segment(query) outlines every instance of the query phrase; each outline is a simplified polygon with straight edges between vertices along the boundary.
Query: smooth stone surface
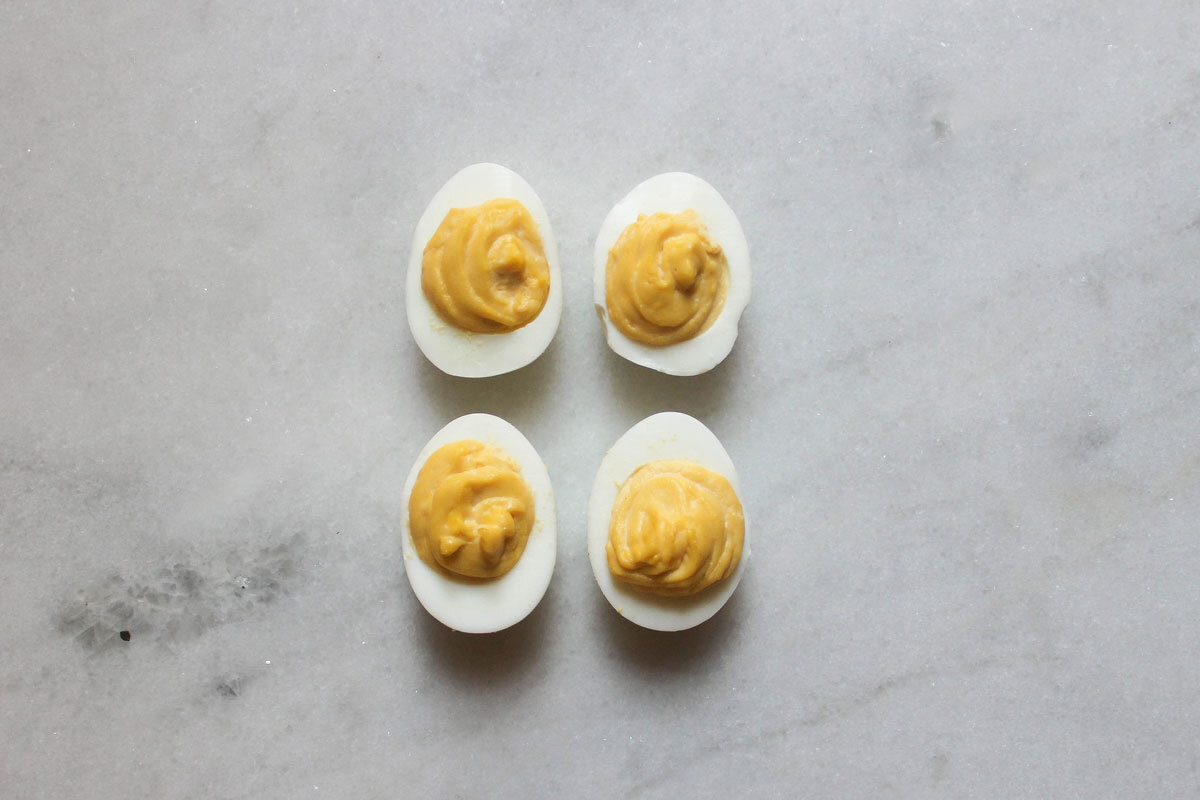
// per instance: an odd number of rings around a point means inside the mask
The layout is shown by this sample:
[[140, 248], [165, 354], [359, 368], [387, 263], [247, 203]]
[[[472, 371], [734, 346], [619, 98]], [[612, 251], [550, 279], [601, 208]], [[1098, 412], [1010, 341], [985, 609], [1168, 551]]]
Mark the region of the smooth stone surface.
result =
[[[0, 778], [4, 797], [451, 797], [492, 796], [1194, 797], [1199, 789], [1200, 627], [1200, 9], [1189, 3], [733, 4], [683, 8], [549, 4], [82, 4], [54, 1], [5, 5], [0, 37]], [[679, 636], [642, 631], [619, 619], [597, 591], [585, 554], [586, 494], [605, 448], [636, 420], [666, 408], [694, 414], [719, 434], [739, 470], [755, 528], [755, 558], [731, 604], [706, 625]], [[555, 481], [560, 521], [559, 565], [545, 601], [523, 625], [491, 638], [452, 635], [420, 609], [403, 576], [397, 532], [403, 479], [422, 444], [449, 419], [472, 410], [500, 414], [539, 448]], [[413, 225], [434, 192], [459, 167], [484, 159], [512, 166], [544, 199], [562, 248], [564, 323], [545, 357], [516, 374], [474, 382], [446, 377], [420, 357], [403, 319], [403, 271]], [[590, 303], [592, 237], [611, 205], [640, 180], [664, 170], [694, 171], [719, 189], [739, 215], [752, 247], [756, 288], [732, 357], [702, 378], [674, 379], [630, 365], [608, 351]]]

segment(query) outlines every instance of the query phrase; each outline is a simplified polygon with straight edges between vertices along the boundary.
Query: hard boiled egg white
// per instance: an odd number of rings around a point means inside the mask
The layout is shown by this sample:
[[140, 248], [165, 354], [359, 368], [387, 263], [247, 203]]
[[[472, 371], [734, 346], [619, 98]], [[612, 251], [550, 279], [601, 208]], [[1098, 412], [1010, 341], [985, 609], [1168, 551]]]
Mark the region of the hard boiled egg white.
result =
[[[663, 412], [644, 419], [619, 438], [603, 458], [591, 492], [588, 510], [588, 554], [594, 575], [605, 598], [622, 616], [643, 627], [663, 631], [676, 631], [693, 627], [707, 620], [723, 607], [738, 585], [750, 556], [750, 519], [733, 464], [717, 437], [704, 425], [693, 417], [677, 412]], [[608, 539], [611, 514], [619, 488], [634, 471], [648, 462], [675, 459], [688, 460], [726, 477], [742, 502], [745, 524], [744, 544], [740, 561], [731, 576], [697, 595], [689, 597], [664, 597], [644, 592], [615, 581], [609, 569], [605, 548]]]
[[[424, 355], [443, 372], [460, 377], [488, 377], [513, 371], [530, 363], [545, 351], [556, 332], [562, 313], [562, 291], [560, 265], [556, 243], [546, 211], [536, 192], [516, 173], [498, 164], [480, 163], [465, 168], [450, 178], [432, 199], [417, 223], [406, 278], [406, 312], [413, 336]], [[450, 209], [476, 206], [495, 198], [514, 198], [527, 208], [538, 228], [550, 273], [550, 286], [545, 304], [538, 316], [526, 325], [510, 332], [482, 334], [461, 330], [443, 321], [421, 290], [422, 253]]]
[[[671, 375], [696, 375], [712, 369], [730, 353], [736, 340], [739, 320], [749, 301], [751, 284], [749, 249], [743, 230], [735, 214], [716, 189], [702, 179], [689, 173], [674, 172], [657, 175], [638, 185], [610, 211], [600, 228], [594, 251], [594, 301], [596, 310], [605, 326], [607, 342], [612, 350], [629, 361]], [[694, 209], [708, 230], [710, 236], [724, 251], [729, 267], [729, 287], [726, 301], [715, 322], [695, 338], [677, 344], [658, 347], [637, 342], [624, 336], [609, 319], [606, 306], [606, 275], [609, 252], [626, 227], [637, 220], [639, 215], [650, 215], [657, 212], [680, 213]]]
[[[542, 460], [530, 442], [510, 423], [494, 415], [475, 413], [457, 418], [438, 431], [418, 455], [405, 484], [402, 535], [404, 566], [415, 595], [429, 613], [451, 629], [471, 633], [489, 633], [509, 627], [524, 619], [537, 605], [545, 594], [555, 566], [557, 538], [555, 504], [550, 478]], [[448, 578], [426, 564], [415, 551], [409, 527], [408, 502], [419, 473], [429, 456], [445, 444], [471, 439], [499, 448], [517, 462], [534, 498], [535, 521], [523, 554], [510, 571], [496, 579], [476, 582]]]

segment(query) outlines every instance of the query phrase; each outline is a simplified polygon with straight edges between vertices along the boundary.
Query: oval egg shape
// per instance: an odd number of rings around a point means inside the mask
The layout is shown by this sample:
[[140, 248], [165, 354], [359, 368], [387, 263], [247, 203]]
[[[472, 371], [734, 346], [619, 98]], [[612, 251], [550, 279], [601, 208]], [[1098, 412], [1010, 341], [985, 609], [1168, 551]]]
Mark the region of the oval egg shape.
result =
[[[546, 350], [557, 331], [562, 311], [561, 271], [556, 243], [547, 213], [537, 193], [515, 172], [497, 164], [481, 163], [464, 168], [447, 181], [428, 204], [416, 226], [406, 278], [406, 312], [413, 337], [427, 359], [445, 373], [458, 377], [483, 378], [511, 372], [532, 362]], [[535, 318], [514, 330], [495, 333], [477, 333], [457, 327], [441, 317], [422, 290], [422, 266], [426, 247], [450, 212], [455, 209], [471, 208], [498, 199], [517, 200], [529, 213], [539, 233], [549, 272], [549, 288], [544, 304]]]
[[[607, 343], [614, 352], [632, 362], [670, 375], [689, 376], [707, 372], [725, 359], [735, 345], [740, 317], [749, 303], [751, 284], [749, 248], [739, 220], [717, 190], [701, 178], [688, 173], [674, 172], [657, 175], [641, 183], [612, 208], [600, 228], [595, 245], [593, 280], [595, 310], [604, 324]], [[728, 264], [729, 282], [724, 304], [712, 324], [694, 337], [674, 344], [654, 346], [628, 338], [611, 320], [608, 313], [606, 278], [610, 252], [624, 231], [642, 215], [649, 216], [659, 212], [681, 214], [690, 210], [695, 212], [711, 237], [721, 248]]]
[[[488, 633], [498, 631], [520, 622], [536, 607], [546, 592], [555, 566], [557, 534], [555, 502], [550, 478], [542, 460], [532, 444], [510, 423], [494, 415], [474, 413], [453, 420], [435, 434], [418, 455], [405, 483], [402, 531], [402, 548], [405, 571], [414, 593], [424, 608], [441, 623], [454, 630], [469, 633]], [[500, 577], [482, 580], [451, 577], [427, 564], [418, 554], [412, 538], [408, 505], [421, 470], [432, 455], [444, 446], [464, 440], [474, 440], [501, 451], [516, 463], [533, 496], [534, 522], [523, 551], [511, 569]]]
[[639, 468], [651, 462], [678, 460], [690, 461], [725, 478], [740, 499], [741, 487], [733, 464], [717, 437], [702, 423], [690, 416], [676, 412], [664, 412], [645, 418], [620, 437], [603, 458], [592, 488], [588, 508], [588, 553], [593, 573], [603, 595], [619, 614], [642, 627], [660, 631], [676, 631], [691, 628], [709, 619], [723, 607], [738, 586], [750, 556], [750, 521], [743, 502], [744, 533], [741, 556], [731, 575], [695, 595], [682, 597], [661, 596], [645, 592], [615, 580], [610, 570], [606, 550], [614, 504], [621, 486]]

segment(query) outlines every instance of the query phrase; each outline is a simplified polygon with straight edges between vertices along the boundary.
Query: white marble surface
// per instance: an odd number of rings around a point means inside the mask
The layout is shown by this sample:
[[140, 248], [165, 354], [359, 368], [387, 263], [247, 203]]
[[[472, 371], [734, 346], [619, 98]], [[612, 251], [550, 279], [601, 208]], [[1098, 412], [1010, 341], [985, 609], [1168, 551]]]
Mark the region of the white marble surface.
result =
[[[623, 3], [277, 4], [13, 2], [0, 7], [0, 787], [4, 798], [629, 796], [634, 797], [1196, 797], [1200, 789], [1200, 11], [1192, 2], [714, 4], [646, 9]], [[756, 556], [731, 606], [702, 628], [677, 636], [646, 633], [617, 618], [596, 590], [584, 552], [585, 495], [605, 447], [637, 419], [668, 407], [697, 415], [720, 435], [740, 470], [755, 523]], [[482, 640], [447, 633], [418, 606], [399, 568], [400, 485], [419, 447], [446, 420], [473, 409], [505, 415], [538, 446], [557, 484], [560, 561], [546, 601], [522, 626]], [[460, 166], [486, 158], [514, 167], [540, 192], [555, 224], [565, 269], [565, 323], [547, 355], [519, 374], [478, 382], [446, 378], [421, 360], [402, 316], [402, 270], [413, 224], [438, 185]], [[592, 237], [612, 202], [651, 173], [692, 170], [717, 185], [740, 215], [755, 255], [756, 291], [731, 360], [699, 379], [669, 379], [626, 364], [607, 352], [588, 296]]]

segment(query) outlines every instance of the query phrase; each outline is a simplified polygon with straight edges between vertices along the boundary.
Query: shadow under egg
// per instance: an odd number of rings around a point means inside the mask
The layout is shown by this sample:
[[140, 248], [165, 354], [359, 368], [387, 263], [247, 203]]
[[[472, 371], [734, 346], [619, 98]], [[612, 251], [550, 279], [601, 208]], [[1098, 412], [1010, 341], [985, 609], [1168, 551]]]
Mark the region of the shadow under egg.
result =
[[733, 387], [737, 382], [736, 347], [730, 355], [713, 369], [696, 376], [673, 376], [635, 364], [620, 356], [601, 341], [605, 353], [604, 370], [608, 383], [621, 401], [621, 406], [638, 419], [666, 410], [683, 412], [702, 420], [708, 419], [725, 407]]
[[521, 621], [510, 627], [493, 633], [475, 634], [454, 631], [439, 622], [422, 607], [419, 614], [418, 629], [426, 651], [439, 668], [439, 673], [467, 685], [477, 688], [510, 684], [519, 679], [528, 676], [546, 648], [548, 638], [552, 635], [551, 614], [546, 607], [554, 602], [552, 586], [533, 611]]
[[692, 628], [673, 632], [657, 631], [641, 627], [617, 613], [600, 592], [596, 593], [595, 612], [602, 617], [603, 634], [617, 657], [632, 667], [649, 675], [671, 672], [701, 672], [716, 666], [736, 645], [739, 629], [744, 623], [744, 614], [739, 599], [739, 591], [743, 588], [741, 584], [715, 616]]
[[451, 376], [441, 371], [418, 351], [413, 355], [420, 361], [417, 372], [418, 382], [429, 403], [440, 411], [446, 421], [474, 412], [486, 412], [503, 418], [523, 430], [545, 415], [546, 405], [553, 401], [552, 393], [547, 391], [547, 387], [555, 385], [560, 371], [561, 348], [559, 344], [560, 336], [556, 335], [544, 352], [531, 363], [512, 372], [486, 378], [467, 378]]

